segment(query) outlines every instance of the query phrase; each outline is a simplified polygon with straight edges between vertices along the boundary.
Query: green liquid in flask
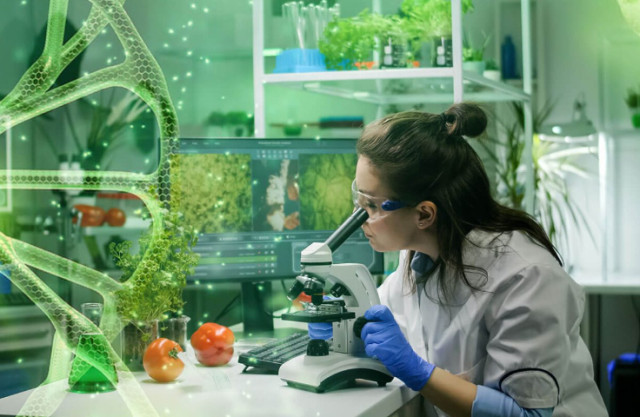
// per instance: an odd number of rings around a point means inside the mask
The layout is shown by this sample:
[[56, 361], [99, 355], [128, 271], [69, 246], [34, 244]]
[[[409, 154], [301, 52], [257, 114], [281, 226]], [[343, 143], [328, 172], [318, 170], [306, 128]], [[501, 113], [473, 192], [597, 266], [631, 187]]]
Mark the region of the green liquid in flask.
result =
[[[106, 341], [105, 337], [101, 334], [81, 334], [78, 345], [76, 356], [73, 361], [69, 378], [70, 391], [77, 393], [95, 393], [106, 392], [115, 390], [115, 387], [110, 380], [117, 381], [117, 376], [115, 368], [109, 357], [109, 352], [105, 345]], [[91, 365], [81, 358], [82, 354], [90, 357], [103, 365], [101, 370]], [[110, 378], [106, 377], [103, 371], [107, 373]]]

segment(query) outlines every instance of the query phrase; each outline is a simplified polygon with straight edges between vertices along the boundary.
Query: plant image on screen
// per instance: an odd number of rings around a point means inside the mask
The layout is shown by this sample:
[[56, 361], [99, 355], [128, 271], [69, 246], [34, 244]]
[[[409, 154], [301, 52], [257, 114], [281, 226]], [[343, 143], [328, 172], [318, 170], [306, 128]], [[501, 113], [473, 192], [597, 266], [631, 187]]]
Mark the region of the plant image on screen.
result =
[[339, 226], [353, 211], [353, 203], [351, 197], [351, 184], [355, 176], [357, 157], [352, 154], [327, 154], [323, 155], [300, 155], [299, 159], [300, 169], [299, 185], [300, 191], [300, 204], [301, 208], [300, 219], [301, 227], [306, 230], [332, 230]]
[[251, 173], [249, 154], [232, 155], [216, 154], [195, 155], [191, 154], [173, 154], [172, 159], [171, 188], [171, 195], [179, 197], [180, 201], [178, 210], [184, 214], [186, 223], [193, 227], [201, 233], [220, 233], [230, 231], [250, 231], [252, 226]]

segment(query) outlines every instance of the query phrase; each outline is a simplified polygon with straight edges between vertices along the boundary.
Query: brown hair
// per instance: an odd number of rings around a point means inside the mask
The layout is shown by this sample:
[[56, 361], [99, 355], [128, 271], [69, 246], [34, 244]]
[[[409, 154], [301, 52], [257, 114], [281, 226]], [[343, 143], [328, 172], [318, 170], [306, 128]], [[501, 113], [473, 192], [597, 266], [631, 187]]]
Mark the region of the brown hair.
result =
[[[357, 144], [358, 155], [369, 159], [391, 191], [390, 198], [412, 205], [428, 200], [438, 207], [436, 224], [440, 257], [433, 268], [438, 267], [439, 288], [446, 300], [450, 287], [461, 281], [474, 290], [480, 290], [479, 286], [470, 282], [464, 271], [479, 270], [486, 279], [486, 270], [462, 264], [462, 246], [468, 233], [474, 228], [492, 232], [502, 232], [521, 230], [546, 249], [562, 264], [560, 257], [543, 228], [526, 212], [509, 208], [500, 204], [492, 197], [489, 181], [481, 159], [464, 137], [477, 137], [485, 131], [487, 124], [486, 114], [478, 105], [471, 103], [457, 103], [441, 114], [410, 111], [388, 115], [366, 126]], [[414, 255], [413, 250], [409, 255], [405, 277], [412, 283], [412, 292], [417, 287], [411, 276], [410, 262]], [[446, 282], [447, 269], [452, 269], [453, 282]]]

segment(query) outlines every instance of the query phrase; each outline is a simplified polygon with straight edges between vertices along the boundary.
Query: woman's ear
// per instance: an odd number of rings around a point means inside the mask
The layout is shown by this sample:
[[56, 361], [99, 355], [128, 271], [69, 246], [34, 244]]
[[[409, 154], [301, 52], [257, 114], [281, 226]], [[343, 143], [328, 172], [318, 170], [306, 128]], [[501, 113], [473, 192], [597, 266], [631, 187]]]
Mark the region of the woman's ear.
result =
[[429, 201], [423, 201], [417, 205], [418, 215], [418, 222], [417, 224], [420, 229], [425, 229], [429, 227], [435, 223], [437, 216], [437, 206], [433, 202]]

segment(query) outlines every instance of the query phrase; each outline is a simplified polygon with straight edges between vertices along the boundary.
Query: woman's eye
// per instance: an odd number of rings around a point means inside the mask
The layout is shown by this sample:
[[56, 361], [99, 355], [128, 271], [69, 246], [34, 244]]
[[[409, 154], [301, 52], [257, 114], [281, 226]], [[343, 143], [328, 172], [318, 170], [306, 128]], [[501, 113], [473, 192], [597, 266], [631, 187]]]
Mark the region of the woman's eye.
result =
[[366, 200], [366, 208], [373, 210], [377, 208], [377, 205], [372, 201], [368, 200], [367, 202]]

